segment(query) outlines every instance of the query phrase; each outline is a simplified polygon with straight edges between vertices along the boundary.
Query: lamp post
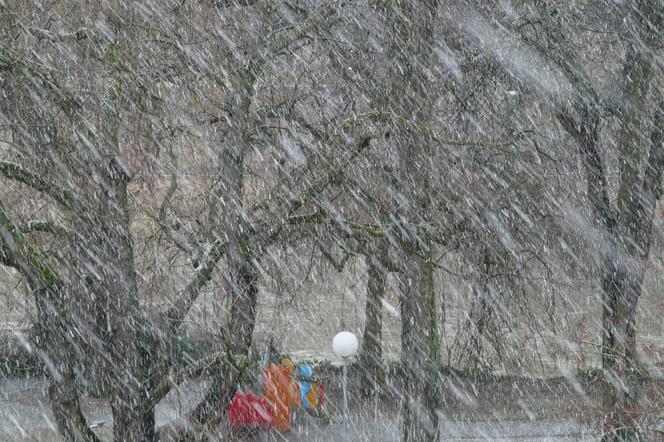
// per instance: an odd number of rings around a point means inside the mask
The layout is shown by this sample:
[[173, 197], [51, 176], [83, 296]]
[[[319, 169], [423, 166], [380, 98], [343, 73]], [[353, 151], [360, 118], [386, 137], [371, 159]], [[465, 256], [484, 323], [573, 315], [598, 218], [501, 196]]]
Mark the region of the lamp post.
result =
[[333, 352], [343, 360], [343, 376], [342, 380], [343, 402], [343, 415], [345, 440], [348, 440], [348, 414], [347, 391], [347, 365], [348, 359], [357, 353], [358, 345], [357, 337], [352, 333], [348, 331], [342, 331], [335, 336], [332, 343], [333, 348]]

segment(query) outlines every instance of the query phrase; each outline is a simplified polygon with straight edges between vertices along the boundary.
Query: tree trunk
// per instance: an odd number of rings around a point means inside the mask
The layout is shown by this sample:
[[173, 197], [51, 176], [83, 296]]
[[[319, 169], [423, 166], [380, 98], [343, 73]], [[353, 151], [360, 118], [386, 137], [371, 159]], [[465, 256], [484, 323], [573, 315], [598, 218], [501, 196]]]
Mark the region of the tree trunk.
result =
[[[401, 228], [401, 244], [405, 254], [401, 293], [402, 346], [401, 355], [403, 369], [405, 405], [402, 409], [402, 440], [406, 442], [433, 441], [438, 439], [439, 363], [438, 335], [434, 299], [432, 249], [419, 225], [428, 223], [432, 211], [429, 205], [428, 183], [431, 171], [425, 165], [431, 161], [431, 141], [424, 132], [415, 131], [401, 131], [398, 138], [399, 174], [394, 191], [399, 197], [395, 205]], [[438, 0], [423, 0], [415, 2], [379, 2], [379, 9], [388, 33], [389, 45], [387, 67], [390, 73], [389, 88], [380, 107], [391, 113], [395, 112], [423, 127], [430, 124], [434, 105], [427, 75], [423, 68], [432, 55], [435, 33], [434, 25], [438, 12]]]
[[639, 387], [643, 376], [639, 368], [636, 349], [636, 312], [645, 274], [645, 263], [649, 255], [656, 204], [662, 193], [661, 183], [664, 170], [664, 149], [662, 131], [664, 120], [664, 103], [660, 103], [653, 120], [654, 130], [651, 137], [651, 147], [643, 175], [629, 181], [632, 192], [624, 191], [624, 185], [619, 195], [620, 221], [613, 242], [613, 249], [618, 251], [613, 259], [605, 259], [603, 267], [603, 307], [602, 364], [606, 379], [603, 402], [605, 413], [603, 428], [603, 440], [638, 440], [637, 416]]
[[566, 128], [578, 141], [587, 179], [589, 200], [603, 240], [601, 249], [602, 297], [602, 364], [605, 388], [603, 399], [605, 414], [603, 425], [603, 441], [637, 440], [638, 436], [636, 418], [638, 399], [639, 373], [636, 352], [636, 310], [645, 273], [645, 263], [649, 254], [653, 221], [657, 201], [661, 195], [661, 182], [664, 169], [664, 151], [661, 126], [664, 121], [664, 105], [660, 103], [655, 115], [649, 155], [645, 162], [645, 171], [640, 174], [640, 168], [634, 168], [635, 159], [629, 149], [635, 149], [635, 138], [622, 134], [623, 153], [631, 158], [621, 160], [621, 186], [619, 191], [617, 211], [612, 208], [608, 196], [608, 183], [600, 153], [598, 127], [598, 118], [588, 111], [583, 123], [577, 128], [570, 124], [570, 120], [561, 115], [560, 120]]
[[375, 254], [367, 257], [368, 276], [365, 312], [365, 325], [362, 344], [362, 352], [360, 356], [360, 365], [362, 369], [361, 393], [367, 398], [379, 394], [384, 382], [384, 370], [382, 358], [382, 301], [384, 296], [387, 271], [381, 262], [386, 254], [386, 241], [381, 241]]
[[150, 441], [155, 439], [154, 405], [150, 399], [150, 388], [149, 377], [153, 355], [151, 354], [152, 344], [149, 324], [140, 308], [134, 261], [134, 256], [127, 188], [130, 178], [129, 173], [117, 158], [113, 158], [107, 166], [103, 184], [103, 194], [100, 199], [104, 225], [96, 234], [95, 242], [103, 265], [99, 270], [101, 276], [100, 291], [105, 302], [106, 328], [109, 333], [109, 341], [105, 350], [110, 359], [113, 394], [111, 404], [114, 422], [114, 439], [125, 441]]
[[[228, 352], [232, 353], [232, 357], [248, 358], [256, 319], [256, 310], [258, 290], [257, 286], [258, 274], [250, 256], [244, 262], [237, 271], [233, 272], [232, 299], [230, 315], [222, 335], [226, 342]], [[207, 440], [206, 431], [219, 424], [236, 390], [238, 383], [242, 382], [243, 371], [226, 360], [222, 367], [222, 373], [214, 379], [212, 387], [205, 397], [189, 416], [189, 422], [191, 426], [187, 434], [182, 436], [182, 440]]]
[[79, 375], [78, 381], [82, 386], [84, 392], [94, 397], [110, 397], [112, 392], [111, 370], [108, 361], [108, 350], [110, 343], [106, 313], [106, 305], [98, 283], [86, 268], [94, 268], [95, 266], [82, 248], [76, 246], [71, 257], [70, 281], [71, 315], [73, 328], [76, 332], [76, 344], [80, 350], [76, 355], [77, 371]]
[[[229, 292], [232, 299], [228, 320], [221, 332], [227, 352], [232, 353], [231, 357], [247, 357], [250, 349], [256, 316], [257, 290], [258, 273], [253, 258], [259, 254], [250, 232], [252, 228], [241, 215], [245, 213], [244, 202], [244, 162], [250, 147], [250, 142], [246, 135], [251, 120], [249, 113], [255, 77], [251, 68], [235, 70], [234, 75], [239, 84], [235, 92], [230, 98], [233, 108], [233, 120], [218, 158], [220, 169], [219, 184], [211, 190], [208, 205], [208, 216], [213, 236], [222, 237], [228, 241], [227, 252]], [[221, 376], [216, 377], [211, 388], [204, 399], [192, 412], [189, 416], [191, 427], [183, 437], [185, 439], [206, 440], [206, 430], [218, 424], [231, 400], [242, 374], [232, 364], [225, 362], [222, 368]]]
[[39, 321], [43, 326], [39, 345], [42, 357], [48, 370], [50, 382], [48, 391], [52, 410], [60, 433], [66, 441], [97, 441], [96, 437], [90, 429], [81, 411], [78, 398], [73, 367], [74, 355], [67, 337], [68, 328], [65, 323], [66, 312], [63, 308], [61, 294], [56, 286], [36, 290], [36, 299]]
[[636, 440], [636, 415], [638, 404], [639, 371], [636, 356], [636, 343], [634, 335], [636, 304], [641, 288], [642, 277], [614, 268], [610, 275], [605, 268], [603, 282], [603, 301], [602, 366], [605, 376], [603, 402], [605, 414], [603, 428], [603, 441], [621, 440]]
[[[602, 365], [605, 376], [603, 440], [638, 440], [638, 425], [637, 421], [639, 388], [642, 376], [636, 350], [636, 311], [645, 274], [645, 263], [649, 255], [655, 206], [659, 198], [664, 161], [661, 132], [663, 106], [656, 109], [654, 119], [650, 118], [648, 110], [648, 96], [653, 80], [653, 65], [648, 46], [652, 48], [656, 45], [658, 32], [664, 19], [659, 2], [646, 0], [633, 5], [634, 12], [626, 21], [636, 29], [641, 40], [629, 42], [623, 70], [621, 125], [619, 136], [619, 154], [620, 182], [617, 203], [617, 220], [612, 243], [617, 255], [604, 260], [603, 279], [604, 300], [603, 305]], [[647, 145], [651, 141], [650, 151], [643, 170], [643, 146]], [[649, 122], [654, 126], [650, 141], [646, 135], [650, 129]]]
[[133, 318], [136, 323], [130, 324], [131, 319], [125, 323], [126, 329], [116, 335], [113, 346], [114, 366], [118, 372], [114, 377], [114, 393], [111, 404], [114, 422], [114, 439], [130, 441], [150, 441], [155, 440], [155, 415], [154, 404], [151, 400], [150, 389], [152, 385], [150, 381], [151, 355], [149, 351], [150, 345], [143, 330], [145, 326], [141, 318]]
[[251, 256], [246, 256], [237, 273], [235, 286], [238, 287], [233, 290], [233, 298], [227, 330], [232, 336], [232, 348], [236, 355], [248, 356], [252, 341], [253, 332], [255, 327], [258, 290], [257, 284], [258, 276], [256, 269]]
[[[406, 279], [402, 282], [401, 317], [402, 321], [401, 358], [403, 368], [405, 404], [402, 414], [402, 441], [407, 442], [434, 441], [439, 439], [438, 413], [440, 408], [439, 369], [440, 346], [436, 318], [433, 278], [433, 264], [430, 250], [422, 257], [418, 255], [411, 255], [409, 260]], [[409, 275], [418, 275], [418, 280]]]
[[[635, 339], [626, 339], [635, 323], [634, 315], [643, 277], [642, 262], [638, 257], [627, 253], [623, 246], [627, 240], [619, 234], [617, 216], [609, 201], [608, 192], [608, 183], [601, 158], [598, 143], [597, 119], [593, 124], [584, 124], [575, 134], [580, 146], [588, 184], [588, 196], [595, 216], [599, 223], [599, 230], [603, 239], [601, 248], [602, 316], [602, 365], [604, 376], [603, 406], [605, 411], [603, 426], [603, 441], [622, 440], [630, 440], [635, 433], [635, 425], [636, 385], [633, 385], [635, 365]], [[637, 222], [643, 227], [644, 218]], [[639, 192], [638, 188], [633, 192]]]

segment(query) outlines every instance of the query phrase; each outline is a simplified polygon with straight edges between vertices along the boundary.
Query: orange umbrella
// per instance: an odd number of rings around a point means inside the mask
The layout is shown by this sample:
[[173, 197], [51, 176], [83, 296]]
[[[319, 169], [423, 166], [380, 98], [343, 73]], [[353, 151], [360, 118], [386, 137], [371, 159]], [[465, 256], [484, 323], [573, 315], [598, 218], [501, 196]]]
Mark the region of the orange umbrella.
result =
[[287, 359], [284, 364], [279, 364], [271, 362], [266, 369], [264, 375], [264, 381], [265, 397], [269, 401], [273, 408], [275, 426], [279, 431], [286, 432], [290, 430], [292, 408], [295, 405], [299, 395], [297, 389], [297, 384], [292, 380], [293, 366]]

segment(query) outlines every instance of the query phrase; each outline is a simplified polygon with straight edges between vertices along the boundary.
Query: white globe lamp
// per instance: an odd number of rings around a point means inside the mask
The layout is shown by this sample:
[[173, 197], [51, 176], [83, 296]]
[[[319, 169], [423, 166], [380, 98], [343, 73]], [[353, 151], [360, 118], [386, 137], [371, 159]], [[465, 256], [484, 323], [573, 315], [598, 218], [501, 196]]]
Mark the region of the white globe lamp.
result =
[[353, 356], [357, 353], [358, 347], [358, 341], [356, 336], [351, 332], [347, 331], [343, 331], [334, 336], [332, 345], [333, 347], [333, 352], [338, 356], [345, 359]]

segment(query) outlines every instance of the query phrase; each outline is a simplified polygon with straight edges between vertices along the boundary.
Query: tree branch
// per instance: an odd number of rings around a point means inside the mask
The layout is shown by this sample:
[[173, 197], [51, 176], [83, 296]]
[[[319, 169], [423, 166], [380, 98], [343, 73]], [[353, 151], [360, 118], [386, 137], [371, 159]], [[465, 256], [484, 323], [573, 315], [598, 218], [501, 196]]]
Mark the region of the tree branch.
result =
[[177, 191], [178, 185], [176, 173], [177, 161], [173, 152], [171, 150], [170, 154], [174, 167], [174, 169], [171, 175], [169, 188], [161, 203], [157, 218], [157, 222], [160, 227], [166, 236], [167, 240], [183, 251], [191, 255], [194, 255], [195, 251], [193, 247], [186, 242], [179, 238], [174, 230], [167, 220], [167, 216], [166, 212], [167, 208], [171, 206], [171, 200], [176, 191]]
[[224, 253], [227, 243], [217, 240], [210, 245], [208, 250], [202, 258], [198, 266], [193, 272], [186, 286], [177, 294], [175, 303], [166, 312], [163, 316], [169, 325], [171, 331], [175, 331], [180, 324], [184, 319], [197, 297], [200, 291], [211, 278], [214, 269], [217, 263]]
[[66, 208], [76, 213], [80, 213], [81, 208], [84, 206], [79, 197], [71, 190], [60, 186], [43, 178], [38, 175], [23, 168], [19, 165], [15, 163], [4, 161], [0, 161], [0, 174], [6, 178], [19, 182], [37, 191], [50, 196], [57, 202]]
[[151, 392], [151, 406], [153, 407], [157, 405], [163, 397], [169, 393], [173, 386], [178, 385], [184, 381], [200, 375], [206, 370], [215, 365], [228, 360], [223, 352], [217, 352], [206, 356], [183, 369], [174, 373], [169, 376], [164, 376], [160, 374], [161, 379]]
[[616, 225], [616, 216], [609, 199], [608, 192], [608, 182], [598, 144], [599, 140], [599, 123], [597, 115], [585, 115], [581, 123], [577, 123], [570, 115], [558, 112], [557, 117], [560, 123], [578, 144], [580, 154], [585, 171], [587, 186], [587, 194], [597, 221], [611, 233]]
[[63, 238], [72, 239], [82, 244], [86, 244], [87, 242], [82, 236], [81, 234], [67, 226], [50, 220], [29, 220], [19, 229], [24, 233], [39, 232], [52, 234]]
[[35, 288], [45, 285], [62, 284], [59, 277], [50, 265], [25, 239], [23, 235], [13, 221], [0, 205], [0, 242], [3, 252], [3, 263], [18, 270], [26, 279], [31, 286]]
[[[175, 303], [164, 313], [163, 317], [169, 325], [171, 331], [175, 331], [184, 318], [195, 301], [202, 287], [211, 279], [213, 271], [217, 263], [226, 251], [227, 243], [215, 240], [204, 254], [199, 264], [190, 277], [188, 284], [177, 294]], [[286, 211], [290, 216], [312, 198], [324, 191], [333, 180], [332, 178], [340, 173], [347, 164], [344, 163], [330, 169], [326, 175], [303, 191], [296, 197], [288, 201], [286, 205]], [[266, 222], [261, 224], [267, 227], [260, 232], [255, 232], [259, 237], [266, 238], [266, 243], [270, 243], [276, 239], [282, 230], [280, 225], [276, 230], [271, 222]], [[368, 146], [372, 136], [367, 134], [361, 138], [353, 155], [349, 161], [351, 161]], [[295, 223], [303, 222], [309, 217], [305, 214], [304, 218], [293, 217], [291, 221]], [[263, 206], [258, 204], [252, 208], [252, 212]]]
[[71, 352], [66, 316], [66, 309], [62, 297], [62, 281], [46, 259], [28, 243], [22, 233], [0, 204], [0, 262], [17, 269], [26, 280], [34, 293], [41, 324], [44, 329], [44, 341], [42, 351], [37, 353], [49, 370], [51, 385], [49, 395], [59, 428], [65, 438], [74, 440], [97, 441], [97, 437], [90, 429], [81, 411], [75, 386], [73, 368], [70, 360]]
[[[32, 82], [40, 84], [46, 90], [51, 92], [55, 97], [56, 104], [76, 127], [76, 134], [82, 146], [86, 148], [94, 158], [100, 158], [99, 150], [96, 146], [96, 130], [85, 117], [82, 111], [83, 106], [80, 100], [73, 94], [59, 83], [52, 71], [41, 66], [37, 67], [17, 54], [13, 49], [5, 44], [0, 43], [0, 70], [15, 71], [24, 75]], [[104, 168], [95, 162], [94, 167], [99, 174], [104, 176]]]
[[662, 180], [664, 172], [664, 137], [663, 133], [664, 121], [664, 101], [660, 103], [653, 120], [654, 124], [654, 129], [651, 136], [651, 146], [645, 172], [640, 185], [639, 194], [634, 198], [637, 198], [638, 209], [636, 215], [642, 219], [639, 228], [635, 231], [633, 240], [636, 247], [638, 256], [643, 260], [647, 259], [650, 251], [650, 246], [652, 235], [652, 228], [654, 221], [654, 213], [657, 202], [662, 197]]
[[309, 11], [306, 17], [301, 22], [283, 28], [278, 31], [283, 32], [287, 32], [287, 35], [279, 39], [274, 39], [270, 45], [270, 49], [267, 53], [278, 54], [303, 37], [311, 30], [337, 11], [346, 4], [349, 3], [348, 0], [331, 1], [315, 7]]
[[341, 261], [337, 261], [327, 249], [320, 241], [318, 247], [323, 256], [327, 259], [338, 272], [343, 272], [346, 263], [351, 256], [349, 253], [345, 253]]

